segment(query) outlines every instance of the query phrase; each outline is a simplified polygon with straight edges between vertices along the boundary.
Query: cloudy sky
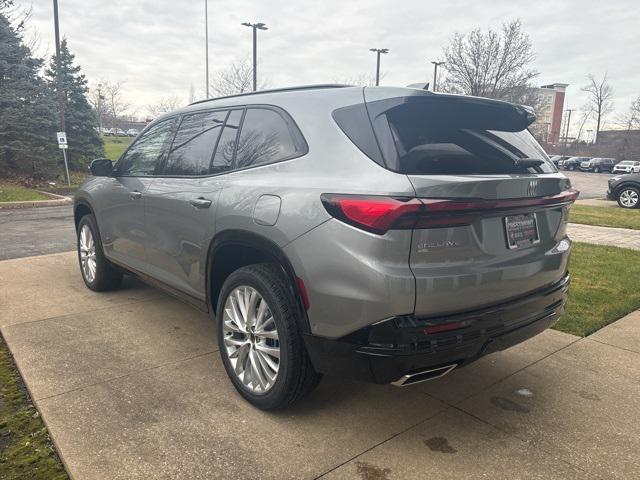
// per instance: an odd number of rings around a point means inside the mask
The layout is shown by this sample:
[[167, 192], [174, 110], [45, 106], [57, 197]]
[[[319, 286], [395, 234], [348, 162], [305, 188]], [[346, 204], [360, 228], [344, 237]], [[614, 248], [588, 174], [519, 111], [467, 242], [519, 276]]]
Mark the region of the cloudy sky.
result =
[[[607, 72], [615, 91], [615, 109], [622, 112], [640, 93], [640, 15], [635, 0], [540, 0], [533, 2], [506, 0], [452, 0], [444, 1], [406, 0], [394, 1], [294, 0], [209, 0], [210, 66], [212, 73], [238, 59], [251, 59], [251, 30], [239, 24], [245, 21], [261, 21], [268, 25], [269, 31], [259, 33], [259, 75], [273, 87], [331, 82], [374, 74], [375, 58], [369, 47], [389, 47], [390, 53], [382, 58], [383, 84], [401, 85], [430, 80], [432, 73], [431, 60], [442, 58], [442, 48], [455, 31], [465, 32], [477, 27], [498, 27], [506, 21], [519, 17], [530, 36], [537, 56], [534, 67], [541, 73], [536, 82], [541, 85], [557, 82], [570, 84], [567, 94], [568, 107], [579, 108], [586, 102], [581, 89], [589, 72], [598, 76]], [[192, 84], [200, 97], [204, 91], [204, 0], [59, 0], [61, 30], [91, 84], [101, 80], [122, 81], [128, 101], [136, 106], [139, 114], [145, 114], [145, 106], [167, 96], [178, 96], [186, 101]], [[31, 26], [41, 37], [37, 54], [44, 55], [54, 52], [53, 14], [51, 0], [34, 0]], [[606, 121], [611, 126], [616, 122], [614, 113]]]

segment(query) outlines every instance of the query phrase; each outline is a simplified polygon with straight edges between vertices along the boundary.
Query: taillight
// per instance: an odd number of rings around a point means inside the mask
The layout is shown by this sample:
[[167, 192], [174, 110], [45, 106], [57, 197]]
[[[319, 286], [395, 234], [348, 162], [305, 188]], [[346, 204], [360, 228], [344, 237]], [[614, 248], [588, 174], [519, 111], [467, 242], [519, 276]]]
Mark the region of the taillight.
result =
[[392, 229], [410, 229], [414, 226], [417, 215], [424, 206], [417, 198], [394, 197], [322, 194], [321, 199], [328, 212], [334, 217], [344, 222], [373, 233], [383, 234]]
[[326, 209], [334, 218], [372, 233], [383, 234], [392, 229], [437, 228], [471, 225], [479, 216], [510, 210], [540, 206], [568, 205], [575, 201], [580, 192], [570, 189], [555, 195], [531, 198], [497, 199], [493, 200], [483, 199], [473, 199], [422, 198], [371, 196], [328, 194], [322, 194], [321, 199]]

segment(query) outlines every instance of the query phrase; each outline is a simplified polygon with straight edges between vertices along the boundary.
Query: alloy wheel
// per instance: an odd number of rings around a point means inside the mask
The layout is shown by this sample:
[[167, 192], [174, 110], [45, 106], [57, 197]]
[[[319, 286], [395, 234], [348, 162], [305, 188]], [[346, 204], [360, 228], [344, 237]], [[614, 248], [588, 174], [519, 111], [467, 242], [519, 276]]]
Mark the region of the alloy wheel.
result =
[[266, 301], [257, 290], [249, 286], [240, 286], [233, 289], [226, 299], [222, 320], [223, 336], [226, 353], [234, 373], [243, 386], [252, 393], [261, 394], [268, 392], [273, 386], [278, 374], [280, 363], [280, 343], [275, 319]]
[[630, 189], [628, 189], [621, 192], [619, 198], [622, 205], [626, 207], [631, 208], [635, 207], [638, 203], [639, 197], [637, 191]]
[[96, 259], [95, 242], [91, 230], [86, 224], [81, 228], [79, 245], [80, 257], [82, 272], [86, 280], [90, 283], [94, 281], [96, 274], [97, 266]]

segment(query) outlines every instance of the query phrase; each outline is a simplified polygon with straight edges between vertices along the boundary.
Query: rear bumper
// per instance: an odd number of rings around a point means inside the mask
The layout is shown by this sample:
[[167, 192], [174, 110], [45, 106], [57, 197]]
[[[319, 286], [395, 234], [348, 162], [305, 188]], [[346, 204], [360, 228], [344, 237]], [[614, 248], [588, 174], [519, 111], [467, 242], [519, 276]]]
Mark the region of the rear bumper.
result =
[[[519, 299], [479, 310], [438, 318], [418, 318], [412, 315], [396, 317], [362, 329], [340, 339], [332, 339], [311, 335], [305, 335], [305, 343], [315, 369], [322, 373], [378, 383], [390, 383], [398, 380], [405, 375], [436, 367], [453, 365], [464, 366], [486, 354], [505, 349], [536, 335], [554, 324], [564, 310], [570, 280], [568, 274], [560, 281]], [[436, 330], [444, 325], [460, 327], [453, 330], [427, 334], [425, 329]]]

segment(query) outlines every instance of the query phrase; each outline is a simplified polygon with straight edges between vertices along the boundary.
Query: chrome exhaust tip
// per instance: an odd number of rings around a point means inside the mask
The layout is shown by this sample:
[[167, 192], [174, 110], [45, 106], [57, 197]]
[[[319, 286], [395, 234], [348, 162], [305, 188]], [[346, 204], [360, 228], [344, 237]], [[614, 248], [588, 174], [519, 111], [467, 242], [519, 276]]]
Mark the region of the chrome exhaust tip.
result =
[[421, 371], [404, 375], [397, 380], [390, 383], [393, 385], [402, 387], [422, 382], [436, 379], [442, 377], [450, 372], [457, 367], [457, 363], [449, 365]]

